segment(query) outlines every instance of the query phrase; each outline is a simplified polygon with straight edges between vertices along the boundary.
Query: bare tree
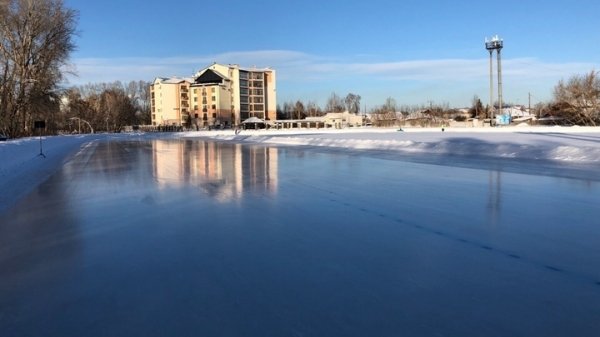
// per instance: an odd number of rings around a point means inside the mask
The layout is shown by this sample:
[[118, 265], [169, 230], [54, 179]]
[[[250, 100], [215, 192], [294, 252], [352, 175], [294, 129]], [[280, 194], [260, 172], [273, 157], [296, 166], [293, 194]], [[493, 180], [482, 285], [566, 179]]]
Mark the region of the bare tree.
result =
[[477, 95], [474, 95], [472, 102], [471, 108], [469, 109], [469, 113], [472, 118], [480, 118], [482, 119], [487, 118], [487, 112], [486, 112], [480, 99]]
[[287, 120], [288, 119], [292, 119], [293, 117], [295, 106], [296, 105], [292, 102], [284, 102], [283, 108], [283, 112]]
[[356, 94], [350, 93], [349, 93], [344, 100], [344, 102], [346, 106], [346, 108], [350, 113], [357, 114], [360, 112], [360, 104], [361, 96]]
[[398, 117], [400, 117], [396, 115], [396, 102], [392, 97], [388, 97], [383, 105], [379, 107], [374, 108], [371, 112], [371, 119], [373, 126], [382, 127], [388, 127], [395, 126], [398, 122]]
[[565, 118], [570, 122], [581, 125], [600, 125], [600, 72], [596, 71], [592, 71], [584, 75], [576, 75], [572, 77], [566, 82], [561, 80], [554, 89], [554, 100], [553, 104], [557, 110], [556, 113]]
[[130, 97], [126, 94], [125, 90], [116, 87], [104, 91], [100, 96], [100, 101], [101, 111], [103, 112], [107, 127], [107, 131], [120, 131], [123, 126], [137, 124], [136, 113], [136, 109]]
[[306, 106], [306, 114], [311, 117], [323, 116], [323, 113], [320, 107], [313, 101], [309, 101]]
[[70, 53], [75, 47], [73, 40], [77, 18], [77, 12], [65, 7], [62, 0], [1, 0], [0, 5], [0, 131], [14, 137], [31, 134], [31, 125], [34, 117], [48, 119], [47, 111], [41, 107], [54, 96], [56, 102], [56, 90], [63, 77], [62, 66], [66, 65]]
[[382, 108], [387, 112], [393, 112], [395, 113], [397, 109], [397, 104], [395, 99], [391, 97], [387, 97], [389, 98], [386, 98], [385, 102]]
[[334, 92], [333, 92], [328, 99], [325, 108], [326, 112], [343, 112], [345, 108], [344, 103], [340, 97]]
[[293, 118], [291, 119], [302, 119], [306, 117], [305, 111], [305, 107], [303, 103], [299, 100], [294, 104], [293, 113]]
[[147, 123], [149, 115], [148, 109], [149, 103], [147, 100], [149, 95], [145, 89], [149, 87], [145, 81], [134, 81], [124, 84], [118, 81], [111, 83], [100, 83], [88, 84], [68, 90], [66, 95], [67, 105], [66, 109], [67, 119], [74, 117], [81, 118], [87, 121], [95, 130], [116, 131], [120, 131], [122, 127]]

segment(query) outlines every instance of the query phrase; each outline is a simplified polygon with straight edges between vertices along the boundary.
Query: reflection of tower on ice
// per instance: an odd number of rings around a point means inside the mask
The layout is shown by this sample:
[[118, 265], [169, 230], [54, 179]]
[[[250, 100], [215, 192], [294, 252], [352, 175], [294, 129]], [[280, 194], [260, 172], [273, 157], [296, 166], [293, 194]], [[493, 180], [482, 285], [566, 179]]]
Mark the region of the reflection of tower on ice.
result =
[[498, 106], [500, 110], [500, 114], [502, 114], [503, 103], [502, 98], [502, 82], [501, 59], [501, 51], [503, 47], [503, 40], [496, 35], [489, 40], [486, 37], [485, 42], [485, 48], [489, 51], [490, 57], [489, 67], [490, 71], [490, 107], [492, 110], [492, 118], [493, 120], [495, 115], [494, 113], [493, 90], [493, 52], [496, 51], [497, 53], [497, 60], [498, 82]]

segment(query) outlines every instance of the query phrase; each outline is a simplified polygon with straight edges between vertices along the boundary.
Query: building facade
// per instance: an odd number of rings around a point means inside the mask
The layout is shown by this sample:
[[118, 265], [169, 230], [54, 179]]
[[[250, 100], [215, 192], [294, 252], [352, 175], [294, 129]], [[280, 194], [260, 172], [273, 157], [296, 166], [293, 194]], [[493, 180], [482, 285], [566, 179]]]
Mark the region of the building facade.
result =
[[190, 107], [190, 86], [193, 81], [193, 78], [180, 78], [175, 77], [171, 78], [156, 78], [150, 87], [151, 99], [151, 117], [152, 125], [173, 126], [181, 126], [188, 125], [190, 117], [189, 111]]
[[219, 127], [227, 127], [241, 124], [241, 122], [251, 117], [256, 117], [266, 121], [274, 121], [276, 117], [276, 71], [271, 69], [242, 68], [238, 65], [224, 65], [215, 63], [197, 72], [192, 78], [173, 78], [169, 79], [157, 78], [151, 86], [151, 97], [152, 125], [175, 125], [194, 128]]

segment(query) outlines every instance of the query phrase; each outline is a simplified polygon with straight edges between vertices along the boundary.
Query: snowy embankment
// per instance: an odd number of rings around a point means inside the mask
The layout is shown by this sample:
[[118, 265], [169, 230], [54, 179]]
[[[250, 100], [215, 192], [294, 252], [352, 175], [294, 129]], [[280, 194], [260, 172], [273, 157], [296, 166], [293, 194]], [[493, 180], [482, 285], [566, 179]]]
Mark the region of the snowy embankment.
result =
[[232, 130], [191, 132], [181, 133], [182, 137], [194, 137], [209, 138], [214, 140], [279, 145], [299, 145], [371, 151], [392, 151], [404, 154], [428, 154], [473, 157], [484, 157], [573, 162], [585, 164], [600, 163], [600, 128], [570, 127], [513, 127], [509, 128], [448, 128], [443, 132], [439, 129], [405, 129], [401, 131], [394, 129], [374, 129], [364, 128], [341, 130], [245, 130], [236, 135]]
[[85, 150], [101, 139], [130, 137], [132, 135], [119, 135], [94, 134], [90, 135], [71, 135], [42, 137], [42, 151], [45, 156], [40, 156], [40, 137], [23, 138], [0, 142], [0, 212], [28, 193], [62, 167], [65, 162], [74, 155]]
[[42, 149], [45, 157], [40, 155], [40, 139], [37, 137], [25, 138], [0, 142], [0, 212], [8, 204], [26, 194], [60, 168], [66, 159], [86, 144], [99, 138], [95, 135], [80, 135], [76, 136], [42, 137]]

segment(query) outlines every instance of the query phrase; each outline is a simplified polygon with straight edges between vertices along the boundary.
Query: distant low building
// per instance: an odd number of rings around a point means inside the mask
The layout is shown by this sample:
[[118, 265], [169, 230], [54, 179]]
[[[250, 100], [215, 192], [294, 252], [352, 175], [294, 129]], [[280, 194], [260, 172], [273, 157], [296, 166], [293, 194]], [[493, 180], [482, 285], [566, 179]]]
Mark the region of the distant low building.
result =
[[363, 125], [364, 118], [363, 116], [354, 114], [347, 111], [342, 112], [338, 113], [333, 112], [327, 113], [322, 117], [325, 127], [339, 128], [350, 127], [358, 127]]
[[365, 125], [366, 116], [356, 115], [347, 111], [338, 113], [330, 112], [322, 116], [314, 117], [307, 117], [303, 119], [283, 120], [278, 120], [268, 123], [266, 123], [272, 127], [281, 128], [335, 128], [339, 129], [349, 127], [359, 127]]

